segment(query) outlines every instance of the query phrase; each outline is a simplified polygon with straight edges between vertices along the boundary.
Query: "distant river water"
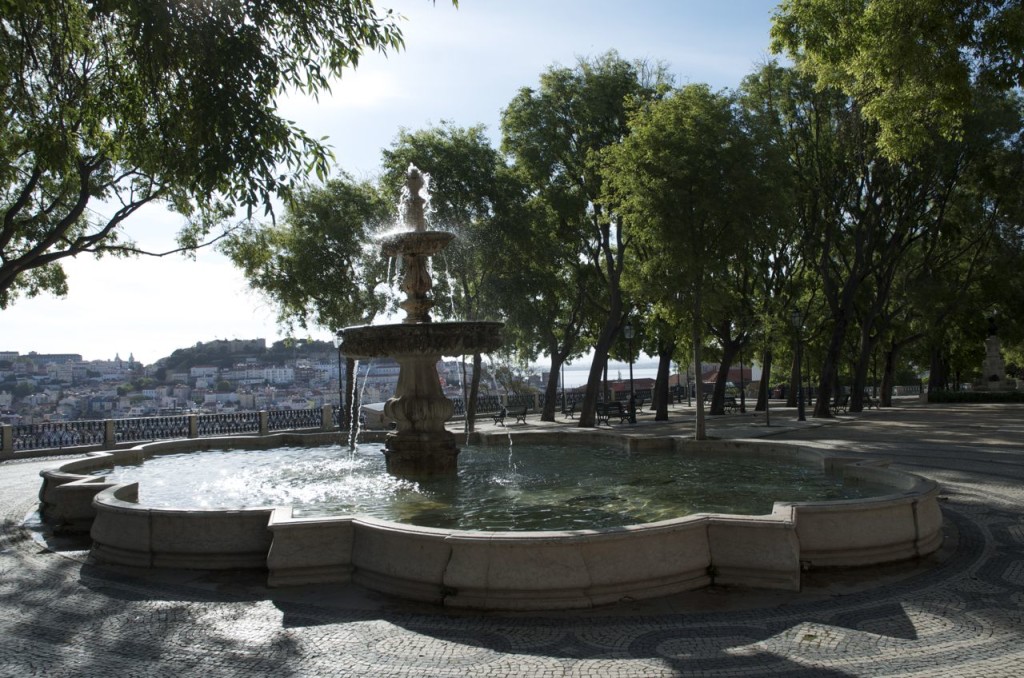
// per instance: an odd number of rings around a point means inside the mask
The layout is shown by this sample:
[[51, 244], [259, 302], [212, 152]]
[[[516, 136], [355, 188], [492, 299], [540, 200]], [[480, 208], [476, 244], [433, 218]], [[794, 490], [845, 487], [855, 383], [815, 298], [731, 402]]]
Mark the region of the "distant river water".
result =
[[[589, 366], [576, 368], [575, 365], [572, 369], [568, 368], [564, 371], [566, 387], [571, 388], [586, 385], [589, 374]], [[609, 367], [608, 376], [608, 381], [615, 381], [621, 378], [624, 382], [629, 379], [629, 370], [628, 365], [622, 369], [615, 365]], [[633, 374], [634, 380], [647, 378], [652, 380], [656, 378], [657, 374], [657, 368], [644, 368], [634, 367]], [[675, 372], [674, 365], [672, 371], [673, 374]]]

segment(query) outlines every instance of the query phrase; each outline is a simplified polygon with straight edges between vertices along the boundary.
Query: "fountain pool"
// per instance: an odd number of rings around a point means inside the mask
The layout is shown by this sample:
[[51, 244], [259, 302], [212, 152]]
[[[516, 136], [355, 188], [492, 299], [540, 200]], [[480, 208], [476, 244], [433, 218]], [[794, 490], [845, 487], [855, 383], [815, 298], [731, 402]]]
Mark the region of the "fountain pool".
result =
[[[264, 569], [270, 586], [352, 583], [398, 597], [455, 607], [482, 609], [558, 609], [588, 607], [624, 600], [657, 597], [714, 584], [799, 591], [802, 570], [888, 563], [927, 555], [941, 547], [943, 535], [936, 483], [845, 452], [828, 452], [801, 445], [759, 441], [695, 441], [678, 437], [637, 437], [594, 431], [564, 430], [514, 432], [511, 457], [508, 434], [476, 434], [471, 442], [495, 458], [511, 482], [529, 474], [516, 460], [516, 450], [528, 444], [550, 445], [567, 451], [610, 447], [624, 466], [645, 467], [656, 457], [713, 456], [728, 463], [737, 456], [758, 458], [773, 468], [793, 462], [841, 474], [846, 485], [881, 487], [883, 493], [861, 498], [773, 501], [769, 512], [756, 515], [716, 512], [709, 507], [687, 516], [685, 506], [673, 517], [641, 524], [518, 531], [423, 526], [363, 515], [314, 516], [288, 506], [267, 505], [247, 508], [161, 507], [138, 502], [150, 481], [121, 483], [94, 473], [160, 456], [222, 448], [318, 447], [331, 439], [331, 434], [294, 434], [153, 442], [130, 449], [96, 453], [44, 472], [40, 495], [43, 517], [52, 525], [91, 532], [93, 558], [101, 563], [148, 568]], [[580, 505], [615, 506], [623, 483], [609, 479], [607, 486], [573, 488], [570, 496], [546, 502], [569, 516]], [[172, 484], [211, 475], [208, 463], [192, 463], [173, 475]], [[655, 474], [639, 482], [641, 499], [669, 478]], [[380, 474], [403, 488], [411, 480]], [[567, 465], [558, 464], [563, 475], [573, 476]], [[379, 460], [379, 454], [357, 456]]]
[[[228, 449], [203, 451], [200, 459], [189, 453], [156, 456], [140, 464], [121, 465], [98, 473], [117, 483], [140, 482], [139, 504], [164, 508], [187, 507], [233, 509], [266, 506], [291, 506], [296, 517], [358, 515], [425, 527], [465, 530], [526, 531], [614, 528], [655, 522], [705, 512], [751, 515], [770, 514], [775, 501], [814, 501], [862, 498], [886, 494], [890, 489], [869, 483], [844, 484], [840, 474], [826, 472], [820, 465], [798, 459], [747, 455], [679, 454], [665, 449], [631, 454], [614, 445], [558, 446], [540, 444], [462, 448], [458, 477], [412, 481], [387, 475], [379, 444], [363, 443], [353, 449], [339, 445], [248, 450]], [[192, 471], [200, 463], [202, 474]]]

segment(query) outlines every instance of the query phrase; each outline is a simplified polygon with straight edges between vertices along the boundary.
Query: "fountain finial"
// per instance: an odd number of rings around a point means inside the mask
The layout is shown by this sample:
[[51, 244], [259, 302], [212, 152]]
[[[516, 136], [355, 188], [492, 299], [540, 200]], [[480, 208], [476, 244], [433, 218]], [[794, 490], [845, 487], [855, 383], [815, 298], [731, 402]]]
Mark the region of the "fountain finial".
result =
[[425, 198], [419, 195], [425, 185], [426, 181], [422, 173], [415, 165], [410, 163], [407, 171], [404, 195], [405, 201], [404, 209], [405, 215], [405, 224], [411, 231], [420, 232], [426, 231], [426, 221], [424, 212]]

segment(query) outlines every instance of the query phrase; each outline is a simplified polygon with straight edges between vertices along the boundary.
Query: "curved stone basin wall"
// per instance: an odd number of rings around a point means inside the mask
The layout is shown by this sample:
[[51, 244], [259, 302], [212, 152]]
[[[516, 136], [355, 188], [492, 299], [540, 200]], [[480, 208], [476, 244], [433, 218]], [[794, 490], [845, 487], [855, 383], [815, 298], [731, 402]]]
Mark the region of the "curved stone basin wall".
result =
[[[849, 456], [835, 456], [797, 445], [749, 441], [710, 441], [699, 444], [683, 438], [629, 438], [606, 433], [573, 430], [561, 432], [527, 432], [514, 435], [516, 441], [575, 445], [619, 439], [629, 453], [658, 449], [726, 454], [740, 449], [745, 454], [799, 457], [842, 471], [847, 482], [871, 482], [892, 488], [891, 494], [867, 499], [814, 502], [775, 503], [771, 514], [759, 516], [700, 514], [649, 524], [612, 529], [547, 532], [480, 532], [434, 529], [360, 517], [294, 518], [290, 508], [274, 507], [241, 510], [157, 509], [138, 505], [136, 484], [114, 485], [82, 473], [151, 455], [209, 448], [292, 445], [336, 441], [327, 434], [274, 436], [160, 442], [80, 459], [44, 473], [40, 496], [45, 517], [77, 530], [91, 525], [94, 558], [102, 562], [134, 566], [215, 569], [246, 567], [266, 568], [271, 587], [348, 581], [391, 595], [455, 607], [486, 609], [555, 609], [588, 607], [622, 600], [657, 597], [713, 584], [799, 590], [801, 568], [856, 566], [898, 561], [932, 553], [942, 544], [942, 521], [935, 482]], [[508, 434], [479, 437], [481, 444], [508, 445]]]

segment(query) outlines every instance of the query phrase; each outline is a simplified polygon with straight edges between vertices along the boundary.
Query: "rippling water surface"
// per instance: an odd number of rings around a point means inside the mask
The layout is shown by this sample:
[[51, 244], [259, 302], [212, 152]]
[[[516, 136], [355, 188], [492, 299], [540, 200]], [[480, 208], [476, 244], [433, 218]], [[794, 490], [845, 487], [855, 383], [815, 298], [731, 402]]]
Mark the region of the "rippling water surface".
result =
[[856, 498], [882, 493], [882, 488], [847, 486], [815, 467], [778, 458], [660, 452], [627, 453], [617, 448], [519, 445], [509, 448], [464, 448], [459, 457], [460, 470], [456, 479], [420, 482], [397, 479], [385, 473], [381, 444], [360, 444], [354, 451], [340, 446], [278, 448], [267, 450], [223, 450], [153, 457], [140, 466], [120, 466], [105, 474], [117, 480], [140, 482], [140, 503], [157, 507], [235, 508], [280, 505], [293, 505], [295, 515], [363, 515], [423, 526], [481, 530], [563, 530], [611, 527], [645, 523], [701, 512], [718, 512], [757, 515], [771, 512], [772, 502]]

